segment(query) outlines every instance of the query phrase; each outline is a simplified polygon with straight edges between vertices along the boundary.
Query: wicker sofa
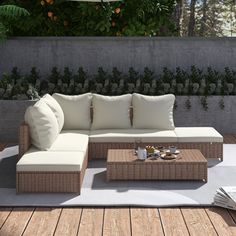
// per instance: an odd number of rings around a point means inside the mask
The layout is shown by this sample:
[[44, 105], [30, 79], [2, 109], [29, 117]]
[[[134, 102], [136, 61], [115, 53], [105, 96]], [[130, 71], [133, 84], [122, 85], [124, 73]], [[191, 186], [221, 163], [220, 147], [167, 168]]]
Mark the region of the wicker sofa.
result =
[[[17, 164], [17, 175], [16, 187], [17, 193], [26, 192], [75, 192], [80, 193], [81, 187], [87, 164], [89, 159], [93, 159], [106, 158], [108, 149], [134, 148], [134, 142], [138, 140], [144, 144], [160, 145], [164, 146], [175, 145], [179, 148], [184, 149], [190, 148], [199, 149], [206, 158], [218, 158], [223, 159], [223, 138], [213, 127], [174, 127], [172, 111], [173, 111], [174, 95], [168, 95], [152, 97], [135, 94], [111, 97], [93, 94], [89, 94], [74, 96], [67, 96], [59, 94], [54, 94], [53, 98], [49, 95], [44, 100], [54, 113], [60, 127], [53, 141], [47, 138], [52, 136], [52, 125], [46, 125], [47, 129], [43, 129], [41, 137], [45, 137], [40, 142], [46, 147], [41, 147], [34, 134], [38, 130], [31, 123], [39, 119], [37, 126], [41, 127], [45, 121], [45, 117], [29, 116], [26, 111], [26, 121], [20, 126], [19, 137], [19, 160]], [[60, 114], [54, 111], [58, 109], [58, 104], [63, 113], [63, 119], [60, 120]], [[155, 106], [153, 110], [148, 107], [147, 102]], [[137, 109], [137, 103], [143, 103], [142, 107]], [[145, 114], [139, 113], [146, 109]], [[54, 124], [56, 119], [51, 117]], [[142, 119], [136, 119], [139, 115]], [[164, 110], [163, 105], [167, 104]], [[151, 117], [146, 116], [147, 112]], [[48, 109], [45, 114], [49, 113]], [[147, 127], [145, 122], [148, 122]]]

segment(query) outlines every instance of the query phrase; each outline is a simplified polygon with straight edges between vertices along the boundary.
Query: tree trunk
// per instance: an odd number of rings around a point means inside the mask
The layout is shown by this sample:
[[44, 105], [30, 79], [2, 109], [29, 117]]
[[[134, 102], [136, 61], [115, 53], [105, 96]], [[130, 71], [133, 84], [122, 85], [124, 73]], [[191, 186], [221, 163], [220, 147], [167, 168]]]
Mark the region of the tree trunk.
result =
[[190, 15], [188, 29], [188, 36], [194, 36], [195, 34], [194, 35], [195, 21], [195, 9], [196, 1], [198, 0], [191, 0], [190, 9]]
[[204, 36], [206, 28], [206, 17], [207, 19], [206, 14], [207, 0], [203, 0], [203, 4], [202, 9], [203, 14], [202, 16], [200, 30], [199, 34], [200, 36]]
[[217, 17], [217, 13], [216, 4], [213, 0], [212, 9], [212, 32], [211, 37], [217, 37], [218, 31], [219, 31], [217, 25], [218, 24]]
[[174, 19], [176, 27], [176, 29], [178, 33], [179, 36], [182, 36], [181, 32], [182, 24], [182, 19], [183, 15], [182, 17], [183, 9], [182, 11], [183, 5], [183, 1], [185, 0], [178, 0], [178, 1], [175, 8], [174, 13]]

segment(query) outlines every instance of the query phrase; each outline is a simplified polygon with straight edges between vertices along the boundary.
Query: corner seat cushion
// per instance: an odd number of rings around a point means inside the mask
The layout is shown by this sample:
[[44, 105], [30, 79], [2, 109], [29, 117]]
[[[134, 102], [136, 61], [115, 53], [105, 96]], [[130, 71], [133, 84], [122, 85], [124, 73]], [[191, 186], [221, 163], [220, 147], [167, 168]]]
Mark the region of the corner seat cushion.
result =
[[45, 94], [41, 99], [42, 100], [48, 105], [56, 117], [57, 121], [58, 121], [59, 131], [59, 133], [62, 129], [64, 125], [64, 114], [62, 110], [62, 109], [57, 101], [49, 94]]
[[60, 133], [55, 141], [50, 148], [49, 151], [61, 151], [70, 152], [79, 151], [86, 152], [86, 151], [88, 147], [89, 136], [89, 131], [83, 130], [62, 130], [62, 132]]
[[23, 171], [33, 172], [40, 171], [47, 172], [51, 171], [54, 172], [59, 171], [64, 172], [69, 171], [67, 172], [72, 172], [76, 171], [77, 172], [81, 170], [82, 166], [85, 156], [85, 152], [59, 152], [41, 151], [33, 147], [32, 147], [24, 154], [18, 162], [16, 166], [18, 172]]
[[90, 139], [89, 141], [93, 143], [106, 142], [110, 143], [111, 142], [115, 142], [122, 143], [126, 142], [131, 143], [135, 142], [135, 139], [141, 139], [142, 142], [177, 142], [177, 137], [174, 131], [170, 130], [166, 130], [162, 131], [150, 129], [108, 129], [104, 130], [94, 130], [90, 132]]
[[33, 145], [41, 150], [48, 150], [52, 145], [56, 139], [59, 133], [59, 128], [58, 123], [56, 117], [50, 107], [41, 99], [40, 100], [36, 102], [33, 106], [28, 107], [25, 113], [25, 122], [29, 125], [31, 141]]
[[178, 139], [178, 142], [223, 142], [223, 136], [212, 127], [179, 127], [174, 129], [174, 131]]

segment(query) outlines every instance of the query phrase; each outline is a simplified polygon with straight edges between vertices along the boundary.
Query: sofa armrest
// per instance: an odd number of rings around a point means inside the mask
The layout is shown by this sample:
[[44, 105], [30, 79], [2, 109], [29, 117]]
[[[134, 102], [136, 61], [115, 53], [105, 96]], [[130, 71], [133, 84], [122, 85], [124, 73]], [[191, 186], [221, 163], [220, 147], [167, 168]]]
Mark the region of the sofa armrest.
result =
[[26, 151], [29, 150], [29, 149], [31, 145], [30, 138], [29, 127], [26, 123], [22, 123], [20, 126], [19, 131], [19, 159], [23, 156]]

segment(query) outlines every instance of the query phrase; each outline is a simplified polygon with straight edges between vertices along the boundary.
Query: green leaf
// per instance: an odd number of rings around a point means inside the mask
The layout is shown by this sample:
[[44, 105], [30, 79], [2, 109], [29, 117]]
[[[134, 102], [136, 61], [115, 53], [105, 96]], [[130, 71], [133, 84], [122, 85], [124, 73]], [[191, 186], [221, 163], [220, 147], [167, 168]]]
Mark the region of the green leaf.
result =
[[7, 30], [5, 26], [1, 21], [0, 23], [0, 41], [5, 41], [6, 40], [6, 36]]
[[0, 16], [6, 17], [9, 18], [16, 18], [22, 16], [28, 16], [29, 14], [29, 13], [26, 9], [13, 5], [2, 5], [4, 6], [0, 6]]

